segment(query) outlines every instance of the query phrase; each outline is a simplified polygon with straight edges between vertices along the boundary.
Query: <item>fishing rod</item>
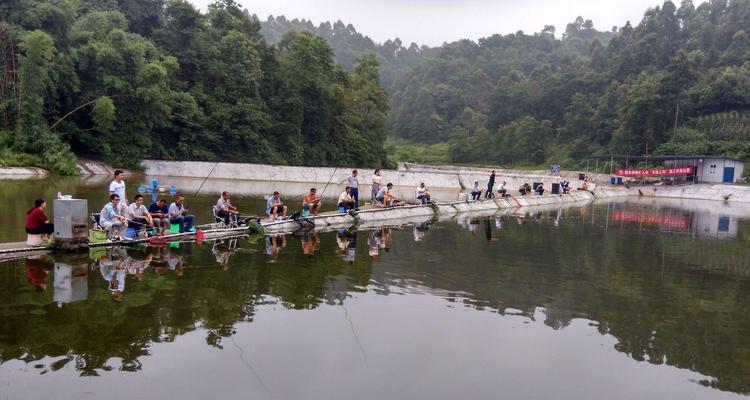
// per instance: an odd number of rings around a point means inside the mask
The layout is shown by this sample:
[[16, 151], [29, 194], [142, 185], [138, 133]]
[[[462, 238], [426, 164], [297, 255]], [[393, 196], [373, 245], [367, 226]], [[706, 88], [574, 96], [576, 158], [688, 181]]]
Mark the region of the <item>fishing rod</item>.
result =
[[335, 167], [335, 168], [330, 177], [326, 185], [320, 195], [320, 198], [322, 198], [326, 190], [334, 176], [337, 171], [338, 167]]
[[212, 174], [217, 166], [218, 166], [219, 162], [217, 161], [212, 168], [207, 176], [206, 176], [196, 192], [193, 194], [189, 202], [187, 203], [188, 205], [186, 208], [190, 208], [189, 206], [195, 198], [202, 188], [207, 180]]

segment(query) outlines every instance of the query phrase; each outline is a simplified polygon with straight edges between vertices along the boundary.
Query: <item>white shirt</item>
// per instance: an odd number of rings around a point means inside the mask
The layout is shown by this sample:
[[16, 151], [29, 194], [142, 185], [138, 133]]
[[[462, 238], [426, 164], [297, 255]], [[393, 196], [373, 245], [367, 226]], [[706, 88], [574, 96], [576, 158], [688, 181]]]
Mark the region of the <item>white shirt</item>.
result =
[[416, 188], [416, 192], [418, 196], [419, 195], [426, 194], [424, 193], [428, 190], [426, 186], [424, 187], [419, 186], [419, 187]]
[[224, 200], [223, 196], [218, 199], [216, 204], [214, 207], [215, 212], [225, 211], [229, 211], [229, 207], [231, 207], [230, 199]]
[[345, 191], [341, 193], [338, 199], [338, 202], [341, 203], [345, 202], [349, 202], [353, 201], [353, 200], [350, 194]]
[[373, 174], [372, 177], [372, 182], [373, 184], [382, 185], [382, 177], [379, 175]]
[[147, 216], [145, 215], [150, 215], [147, 208], [142, 203], [139, 208], [136, 204], [137, 203], [131, 203], [127, 210], [128, 218], [131, 219], [138, 217], [143, 218]]
[[126, 186], [124, 181], [120, 181], [119, 183], [115, 180], [114, 180], [110, 183], [109, 188], [110, 195], [111, 194], [117, 194], [122, 202], [126, 202], [127, 201], [125, 193], [125, 190]]

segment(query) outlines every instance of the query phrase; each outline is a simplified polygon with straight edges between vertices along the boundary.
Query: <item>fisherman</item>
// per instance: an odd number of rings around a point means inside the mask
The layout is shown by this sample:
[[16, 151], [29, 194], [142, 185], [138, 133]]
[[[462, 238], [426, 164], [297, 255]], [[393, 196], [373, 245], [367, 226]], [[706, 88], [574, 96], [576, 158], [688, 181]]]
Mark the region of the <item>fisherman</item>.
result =
[[507, 182], [503, 181], [498, 190], [498, 193], [501, 194], [501, 197], [505, 197], [507, 192], [506, 186]]
[[531, 187], [527, 184], [529, 183], [525, 183], [523, 184], [522, 184], [519, 190], [519, 192], [523, 197], [531, 191]]
[[376, 196], [378, 193], [382, 184], [382, 180], [381, 173], [380, 169], [376, 169], [373, 174], [372, 178], [372, 181], [371, 200], [375, 200]]
[[350, 195], [354, 201], [354, 209], [358, 211], [359, 210], [358, 195], [359, 194], [358, 189], [358, 172], [356, 169], [352, 171], [352, 175], [348, 177], [343, 181], [339, 183], [347, 182], [347, 186], [350, 190]]
[[386, 186], [380, 188], [375, 196], [374, 200], [376, 205], [380, 206], [384, 205], [386, 193], [393, 188], [393, 184], [389, 182]]
[[160, 234], [166, 233], [170, 228], [170, 221], [168, 208], [166, 202], [166, 200], [162, 198], [153, 203], [148, 207], [148, 211], [152, 219], [152, 224], [160, 230]]
[[120, 240], [124, 239], [126, 230], [128, 225], [127, 219], [122, 211], [123, 209], [120, 205], [120, 196], [114, 193], [110, 195], [110, 202], [106, 204], [100, 212], [100, 220], [99, 225], [108, 232], [109, 239], [114, 240]]
[[495, 170], [492, 170], [487, 186], [487, 189], [485, 193], [485, 198], [490, 198], [494, 197], [493, 186], [494, 188], [496, 173], [495, 175]]
[[430, 200], [430, 194], [428, 189], [425, 185], [423, 181], [416, 189], [416, 199], [422, 203], [420, 204], [427, 204]]
[[473, 200], [477, 200], [479, 199], [481, 195], [481, 190], [478, 181], [476, 181], [473, 188], [471, 192], [471, 195]]
[[130, 204], [127, 210], [128, 224], [135, 227], [139, 231], [152, 228], [154, 224], [150, 213], [144, 204], [144, 199], [142, 195], [138, 194], [134, 198], [134, 203]]
[[127, 198], [126, 195], [126, 185], [124, 181], [124, 172], [118, 169], [114, 171], [114, 180], [110, 183], [109, 188], [109, 195], [117, 194], [122, 201], [125, 202]]
[[542, 196], [545, 191], [545, 189], [542, 182], [540, 182], [535, 189], [535, 191], [537, 195]]
[[48, 236], [54, 232], [54, 224], [50, 222], [48, 218], [43, 211], [46, 207], [46, 202], [41, 198], [35, 199], [35, 206], [28, 211], [26, 216], [25, 227], [27, 234]]
[[316, 188], [311, 188], [309, 192], [303, 196], [303, 211], [309, 215], [310, 211], [314, 210], [314, 215], [318, 216], [319, 211], [321, 204], [321, 198], [317, 196], [316, 192]]
[[232, 215], [237, 213], [237, 208], [231, 205], [229, 192], [223, 191], [221, 195], [217, 201], [214, 207], [214, 212], [217, 217], [223, 219], [225, 224], [229, 226]]
[[188, 215], [188, 209], [184, 207], [184, 195], [177, 195], [174, 202], [169, 205], [168, 213], [171, 224], [179, 224], [179, 233], [191, 232], [195, 232], [195, 228], [193, 227], [194, 219], [194, 215]]
[[578, 190], [583, 190], [587, 191], [588, 189], [588, 179], [585, 179], [581, 185]]
[[396, 195], [393, 185], [389, 183], [387, 187], [388, 188], [384, 196], [384, 204], [388, 207], [392, 207], [399, 206], [404, 204]]
[[[343, 208], [345, 212], [351, 209], [356, 209], [356, 200], [352, 197], [351, 192], [352, 194], [352, 189], [350, 186], [346, 186], [345, 190], [341, 193], [338, 199], [338, 206], [340, 209]], [[356, 169], [353, 173], [356, 174]]]
[[267, 206], [266, 210], [268, 215], [272, 217], [273, 220], [277, 220], [279, 212], [282, 212], [282, 217], [286, 217], [287, 208], [280, 199], [278, 191], [274, 191], [272, 195], [267, 198]]

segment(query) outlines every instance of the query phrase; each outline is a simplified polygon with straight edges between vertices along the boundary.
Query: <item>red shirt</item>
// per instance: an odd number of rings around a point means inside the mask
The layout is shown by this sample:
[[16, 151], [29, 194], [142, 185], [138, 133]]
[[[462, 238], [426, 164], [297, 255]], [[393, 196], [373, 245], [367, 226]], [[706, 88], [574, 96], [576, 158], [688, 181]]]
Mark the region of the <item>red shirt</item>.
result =
[[26, 228], [30, 229], [34, 229], [39, 227], [43, 225], [48, 219], [44, 213], [41, 208], [37, 207], [32, 210], [26, 217], [26, 223], [25, 221]]

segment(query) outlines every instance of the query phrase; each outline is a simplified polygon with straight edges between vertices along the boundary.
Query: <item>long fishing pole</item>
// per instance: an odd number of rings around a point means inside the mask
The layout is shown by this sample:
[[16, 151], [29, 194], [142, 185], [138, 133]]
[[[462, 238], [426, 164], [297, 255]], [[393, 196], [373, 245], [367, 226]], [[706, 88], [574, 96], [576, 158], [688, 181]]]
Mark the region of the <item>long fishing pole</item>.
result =
[[191, 196], [190, 202], [188, 202], [188, 207], [185, 208], [190, 208], [189, 205], [191, 205], [193, 201], [204, 185], [207, 180], [212, 174], [217, 166], [218, 166], [219, 162], [216, 162], [211, 170], [207, 176], [206, 176], [196, 192]]
[[326, 185], [320, 195], [320, 198], [322, 198], [326, 190], [334, 176], [337, 171], [338, 167], [335, 167], [335, 168], [330, 177]]

